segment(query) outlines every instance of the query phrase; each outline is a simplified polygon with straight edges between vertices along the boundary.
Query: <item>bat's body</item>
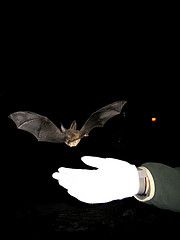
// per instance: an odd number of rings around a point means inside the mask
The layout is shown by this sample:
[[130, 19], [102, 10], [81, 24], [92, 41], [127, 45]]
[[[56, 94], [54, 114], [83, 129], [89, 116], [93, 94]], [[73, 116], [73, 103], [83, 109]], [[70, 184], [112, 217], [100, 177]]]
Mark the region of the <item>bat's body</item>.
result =
[[15, 123], [18, 129], [22, 129], [31, 133], [36, 137], [38, 141], [55, 142], [61, 143], [65, 142], [69, 147], [76, 146], [83, 137], [87, 136], [92, 129], [96, 127], [103, 127], [106, 122], [111, 118], [121, 113], [121, 111], [126, 102], [127, 101], [117, 101], [102, 108], [92, 114], [87, 120], [80, 130], [76, 130], [77, 123], [74, 120], [69, 129], [67, 129], [61, 124], [61, 130], [53, 123], [46, 117], [32, 112], [23, 111], [10, 114], [9, 116]]
[[76, 121], [73, 121], [69, 129], [65, 129], [63, 125], [61, 123], [61, 130], [65, 135], [65, 142], [68, 146], [73, 147], [71, 146], [76, 146], [80, 141], [81, 140], [80, 135], [80, 131], [78, 130], [76, 130]]

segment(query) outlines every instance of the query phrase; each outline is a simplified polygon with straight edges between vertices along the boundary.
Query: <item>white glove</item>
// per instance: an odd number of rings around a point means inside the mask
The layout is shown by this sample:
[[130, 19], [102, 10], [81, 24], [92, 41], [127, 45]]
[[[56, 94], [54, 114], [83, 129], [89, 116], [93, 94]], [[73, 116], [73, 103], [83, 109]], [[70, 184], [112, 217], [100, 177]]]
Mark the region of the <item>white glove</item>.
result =
[[113, 200], [122, 199], [127, 197], [131, 197], [138, 193], [139, 187], [139, 178], [137, 168], [129, 163], [124, 161], [111, 158], [102, 158], [96, 157], [86, 156], [81, 158], [84, 163], [90, 166], [97, 168], [96, 170], [76, 169], [66, 168], [62, 167], [57, 170], [60, 172], [56, 172], [52, 175], [54, 179], [58, 180], [60, 185], [67, 189], [68, 193], [81, 201], [88, 203], [103, 203], [108, 202]]

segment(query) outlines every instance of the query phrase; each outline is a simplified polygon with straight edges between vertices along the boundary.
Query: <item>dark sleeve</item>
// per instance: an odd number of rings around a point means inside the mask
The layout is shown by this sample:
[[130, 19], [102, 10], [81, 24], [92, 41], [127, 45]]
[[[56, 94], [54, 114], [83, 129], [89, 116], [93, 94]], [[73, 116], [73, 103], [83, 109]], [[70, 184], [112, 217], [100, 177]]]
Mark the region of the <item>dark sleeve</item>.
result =
[[178, 212], [180, 212], [180, 168], [173, 168], [163, 164], [159, 163], [154, 163], [150, 162], [142, 165], [140, 168], [145, 169], [150, 183], [150, 187], [147, 195], [143, 196], [139, 195], [136, 195], [135, 198], [140, 201], [150, 204], [162, 209], [166, 209]]

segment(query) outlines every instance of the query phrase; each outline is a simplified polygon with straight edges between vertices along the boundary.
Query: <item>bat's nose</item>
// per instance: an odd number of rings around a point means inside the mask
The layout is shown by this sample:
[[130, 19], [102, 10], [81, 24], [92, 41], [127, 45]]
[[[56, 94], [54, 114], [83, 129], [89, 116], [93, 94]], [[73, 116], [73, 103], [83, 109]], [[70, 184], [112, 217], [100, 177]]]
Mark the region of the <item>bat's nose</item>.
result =
[[69, 143], [71, 140], [68, 138], [66, 138], [65, 141], [67, 143]]

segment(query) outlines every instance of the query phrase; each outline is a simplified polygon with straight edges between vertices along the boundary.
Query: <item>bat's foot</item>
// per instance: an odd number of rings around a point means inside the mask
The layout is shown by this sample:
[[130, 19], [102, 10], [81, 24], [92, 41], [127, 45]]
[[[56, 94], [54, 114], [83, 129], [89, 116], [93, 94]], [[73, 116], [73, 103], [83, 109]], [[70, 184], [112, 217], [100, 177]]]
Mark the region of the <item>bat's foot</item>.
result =
[[77, 140], [71, 142], [69, 141], [70, 142], [65, 142], [68, 146], [73, 147], [77, 146], [81, 139], [77, 139]]

